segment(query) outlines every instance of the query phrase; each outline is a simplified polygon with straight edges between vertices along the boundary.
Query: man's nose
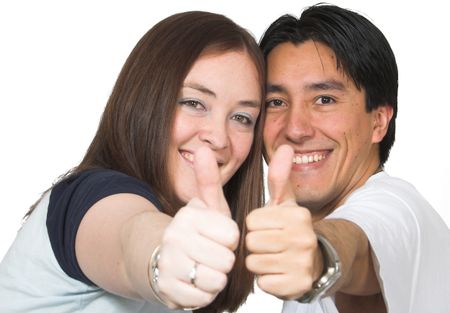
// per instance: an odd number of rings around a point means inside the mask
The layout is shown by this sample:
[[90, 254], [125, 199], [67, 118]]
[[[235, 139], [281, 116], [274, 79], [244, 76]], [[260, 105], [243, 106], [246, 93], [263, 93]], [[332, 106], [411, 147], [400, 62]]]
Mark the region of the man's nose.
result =
[[286, 137], [291, 141], [296, 143], [300, 143], [309, 138], [313, 137], [314, 133], [314, 129], [312, 125], [312, 116], [310, 111], [303, 105], [299, 104], [299, 105], [292, 106], [288, 113], [286, 128]]

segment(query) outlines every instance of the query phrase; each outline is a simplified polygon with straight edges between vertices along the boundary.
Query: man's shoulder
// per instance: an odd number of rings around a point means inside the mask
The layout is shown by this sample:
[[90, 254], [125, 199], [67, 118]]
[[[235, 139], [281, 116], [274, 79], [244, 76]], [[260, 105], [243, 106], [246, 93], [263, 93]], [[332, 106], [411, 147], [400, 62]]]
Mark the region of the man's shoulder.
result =
[[414, 225], [422, 227], [436, 225], [445, 225], [442, 219], [430, 204], [412, 184], [402, 179], [388, 175], [386, 172], [382, 171], [370, 177], [364, 185], [356, 190], [347, 198], [345, 202], [328, 216], [328, 218], [341, 218], [348, 219], [363, 220], [370, 223], [369, 220], [373, 222], [381, 220], [400, 220], [407, 224]]
[[329, 216], [337, 216], [351, 214], [359, 215], [363, 216], [382, 215], [388, 216], [393, 215], [414, 216], [423, 211], [434, 211], [429, 203], [411, 183], [399, 178], [391, 176], [382, 170], [370, 177], [363, 186], [355, 190], [350, 194], [342, 205], [336, 208]]
[[370, 196], [387, 197], [406, 198], [404, 199], [413, 198], [419, 198], [423, 201], [426, 201], [415, 187], [414, 185], [407, 181], [403, 179], [397, 177], [391, 176], [385, 171], [381, 171], [371, 176], [363, 186], [357, 189], [353, 192], [349, 198], [354, 197], [365, 197]]

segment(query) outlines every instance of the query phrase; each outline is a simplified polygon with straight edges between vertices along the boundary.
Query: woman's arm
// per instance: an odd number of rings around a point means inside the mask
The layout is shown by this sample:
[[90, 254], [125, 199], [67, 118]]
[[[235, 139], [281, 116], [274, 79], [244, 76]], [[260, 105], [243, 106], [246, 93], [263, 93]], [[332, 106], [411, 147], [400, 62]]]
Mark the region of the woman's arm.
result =
[[[233, 251], [236, 247], [239, 239], [239, 231], [235, 222], [228, 216], [219, 211], [210, 209], [202, 200], [195, 198], [179, 210], [173, 218], [160, 212], [146, 199], [133, 194], [117, 194], [100, 200], [90, 208], [82, 220], [76, 238], [76, 256], [82, 270], [87, 277], [100, 287], [112, 293], [131, 298], [157, 301], [152, 293], [148, 279], [148, 268], [152, 253], [157, 246], [161, 244], [161, 257], [159, 263], [159, 278], [160, 296], [169, 308], [207, 306], [225, 286], [227, 281], [227, 273], [232, 269], [235, 258]], [[195, 265], [197, 269], [197, 278], [195, 287], [190, 281], [189, 274]]]
[[152, 203], [143, 197], [133, 194], [116, 194], [100, 200], [91, 207], [83, 218], [76, 236], [76, 256], [83, 273], [92, 281], [100, 287], [112, 293], [127, 297], [141, 299], [154, 299], [149, 287], [147, 274], [148, 262], [155, 247], [160, 243], [163, 232], [172, 219], [171, 217], [158, 211]]

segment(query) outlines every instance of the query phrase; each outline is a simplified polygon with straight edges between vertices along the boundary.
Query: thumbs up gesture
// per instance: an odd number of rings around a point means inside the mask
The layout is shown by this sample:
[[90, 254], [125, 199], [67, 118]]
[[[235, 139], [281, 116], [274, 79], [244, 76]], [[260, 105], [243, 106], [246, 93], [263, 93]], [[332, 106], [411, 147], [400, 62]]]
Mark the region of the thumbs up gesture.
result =
[[231, 213], [224, 195], [219, 170], [213, 151], [205, 146], [195, 151], [194, 162], [194, 168], [197, 184], [198, 197], [194, 198], [185, 206], [180, 209], [164, 232], [162, 240], [159, 264], [159, 278], [158, 282], [161, 298], [172, 308], [201, 307], [208, 305], [227, 284], [227, 273], [232, 269], [235, 259], [234, 251], [237, 247], [239, 239], [239, 230], [237, 225], [231, 218]]
[[296, 205], [295, 196], [290, 181], [291, 170], [294, 153], [291, 147], [283, 144], [275, 152], [269, 165], [268, 181], [270, 196], [270, 202], [265, 207], [254, 210], [247, 216], [246, 223], [248, 230], [246, 237], [246, 245], [250, 253], [246, 260], [246, 267], [257, 275], [257, 284], [263, 290], [282, 299], [292, 300], [298, 298], [311, 289], [312, 283], [320, 274], [322, 265], [320, 251], [317, 247], [317, 238], [314, 232], [310, 212], [305, 208]]

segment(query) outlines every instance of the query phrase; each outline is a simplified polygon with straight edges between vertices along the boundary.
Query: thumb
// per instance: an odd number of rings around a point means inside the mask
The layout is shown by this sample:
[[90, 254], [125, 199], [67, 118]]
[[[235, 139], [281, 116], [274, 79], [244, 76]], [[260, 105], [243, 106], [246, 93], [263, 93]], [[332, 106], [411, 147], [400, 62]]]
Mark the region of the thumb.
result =
[[275, 152], [272, 157], [268, 169], [268, 184], [270, 196], [270, 204], [277, 205], [288, 200], [291, 200], [295, 202], [295, 194], [290, 182], [290, 177], [292, 165], [292, 161], [294, 156], [294, 151], [290, 146], [286, 145], [281, 145]]
[[210, 209], [216, 210], [228, 216], [231, 216], [229, 207], [224, 195], [219, 169], [216, 159], [212, 150], [206, 147], [201, 147], [195, 152], [194, 161], [194, 170], [197, 182], [197, 186], [199, 197]]

